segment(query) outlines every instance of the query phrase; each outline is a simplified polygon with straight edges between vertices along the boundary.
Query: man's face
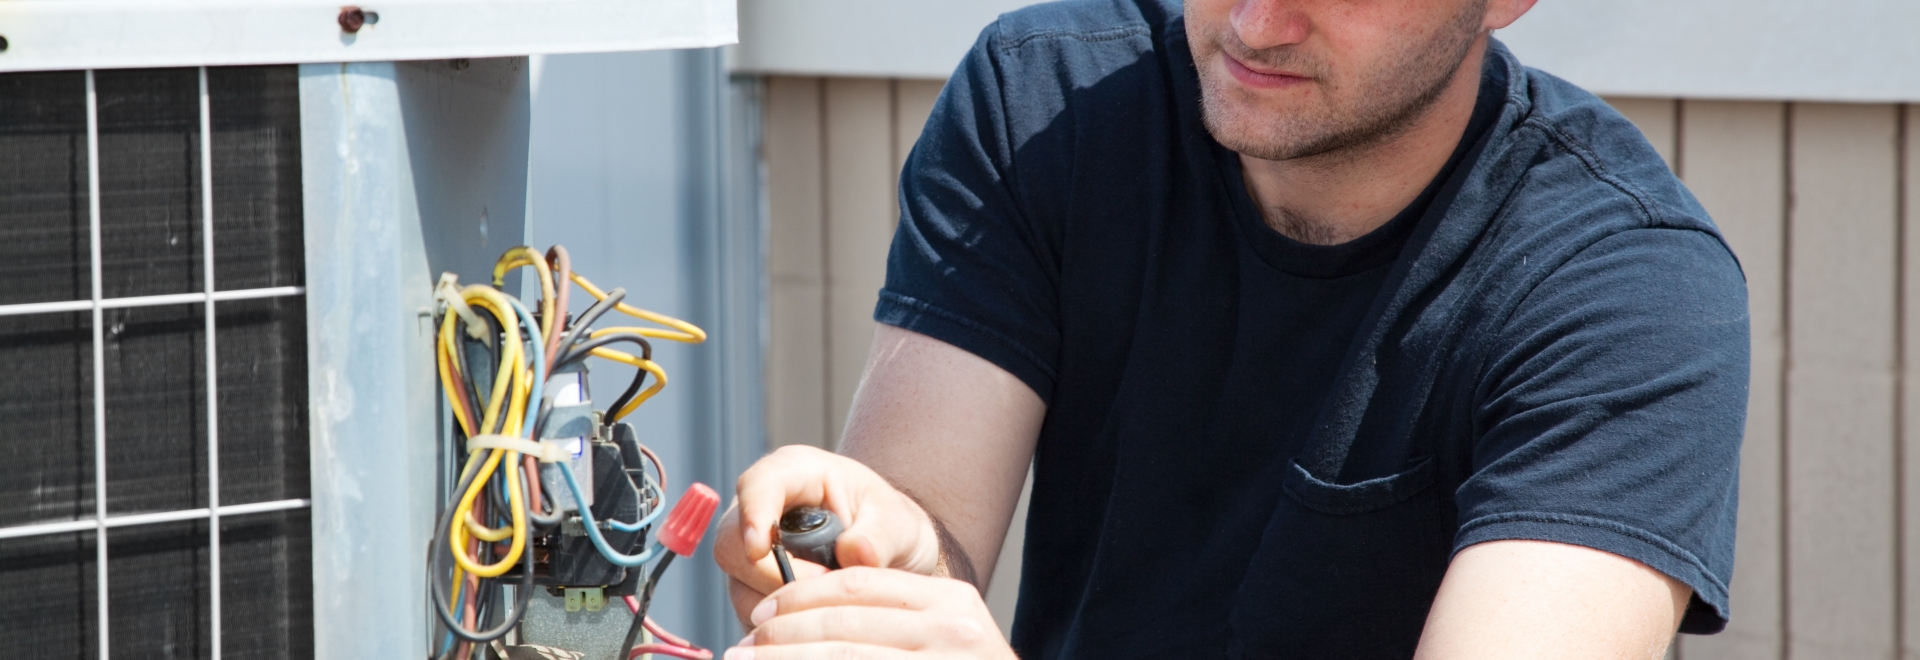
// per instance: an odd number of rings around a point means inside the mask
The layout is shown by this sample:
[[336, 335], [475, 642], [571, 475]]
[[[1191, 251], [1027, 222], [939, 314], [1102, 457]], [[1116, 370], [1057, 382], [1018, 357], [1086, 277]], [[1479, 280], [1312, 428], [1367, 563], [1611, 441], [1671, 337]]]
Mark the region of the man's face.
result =
[[1266, 160], [1295, 159], [1383, 141], [1413, 122], [1441, 95], [1481, 33], [1488, 0], [1188, 0], [1185, 5], [1186, 29], [1201, 83], [1205, 124], [1217, 141], [1239, 153]]

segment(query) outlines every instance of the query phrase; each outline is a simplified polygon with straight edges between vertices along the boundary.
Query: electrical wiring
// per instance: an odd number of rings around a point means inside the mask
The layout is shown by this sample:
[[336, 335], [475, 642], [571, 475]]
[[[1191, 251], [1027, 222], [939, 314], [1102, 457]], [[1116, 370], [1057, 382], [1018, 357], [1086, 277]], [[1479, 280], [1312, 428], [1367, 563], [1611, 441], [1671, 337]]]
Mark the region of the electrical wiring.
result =
[[[642, 328], [642, 334], [646, 336], [693, 344], [703, 343], [707, 337], [703, 330], [687, 322], [622, 303], [616, 303], [616, 309], [631, 316], [672, 329], [664, 330], [652, 328]], [[572, 281], [596, 299], [603, 299], [608, 296], [583, 276], [576, 272], [571, 274]]]
[[[429, 595], [436, 617], [447, 632], [437, 655], [448, 658], [476, 655], [519, 625], [538, 578], [541, 584], [574, 587], [546, 572], [556, 553], [586, 551], [610, 565], [630, 569], [652, 568], [640, 586], [646, 602], [675, 553], [687, 553], [701, 532], [671, 532], [685, 523], [660, 521], [666, 512], [666, 466], [650, 448], [621, 439], [625, 476], [637, 490], [639, 512], [633, 522], [596, 517], [592, 506], [563, 505], [559, 488], [575, 502], [587, 502], [576, 451], [571, 459], [551, 441], [541, 442], [556, 404], [546, 391], [548, 377], [594, 357], [636, 367], [632, 382], [605, 412], [594, 412], [593, 446], [605, 447], [613, 425], [661, 392], [667, 383], [666, 370], [655, 361], [650, 340], [702, 343], [708, 335], [692, 323], [625, 304], [626, 289], [603, 291], [574, 269], [566, 249], [554, 245], [543, 254], [522, 245], [508, 250], [493, 265], [491, 283], [460, 286], [456, 277], [444, 275], [434, 290], [443, 312], [435, 336], [435, 368], [454, 421], [454, 448], [465, 455], [451, 498], [438, 516], [428, 550]], [[622, 658], [650, 654], [698, 660], [710, 660], [713, 654], [658, 629], [641, 610], [632, 627], [649, 637], [637, 646], [631, 635]], [[535, 270], [540, 298], [526, 303], [501, 291], [506, 275], [521, 267]], [[591, 327], [613, 310], [658, 326]], [[595, 300], [584, 312], [571, 318], [567, 313], [572, 286], [578, 286]], [[584, 534], [591, 543], [565, 546], [560, 528], [565, 522], [568, 535]], [[701, 510], [711, 515], [712, 489], [706, 489]], [[611, 347], [620, 343], [636, 344], [638, 355]], [[620, 495], [629, 507], [636, 495]]]

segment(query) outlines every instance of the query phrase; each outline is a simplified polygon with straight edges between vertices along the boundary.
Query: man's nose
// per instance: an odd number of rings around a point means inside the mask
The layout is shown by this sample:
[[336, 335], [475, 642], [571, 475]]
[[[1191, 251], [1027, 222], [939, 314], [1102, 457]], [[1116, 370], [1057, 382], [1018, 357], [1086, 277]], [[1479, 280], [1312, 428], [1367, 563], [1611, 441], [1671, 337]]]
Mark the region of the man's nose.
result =
[[1312, 31], [1312, 21], [1296, 0], [1239, 0], [1230, 11], [1230, 23], [1241, 42], [1252, 49], [1259, 50], [1303, 43]]

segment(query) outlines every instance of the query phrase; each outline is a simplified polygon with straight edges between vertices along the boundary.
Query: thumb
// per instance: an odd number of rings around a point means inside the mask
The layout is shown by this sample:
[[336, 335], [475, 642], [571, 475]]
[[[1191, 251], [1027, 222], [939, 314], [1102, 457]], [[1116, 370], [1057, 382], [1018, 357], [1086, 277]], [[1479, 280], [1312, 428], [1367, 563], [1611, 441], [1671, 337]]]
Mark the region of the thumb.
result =
[[842, 568], [861, 566], [877, 568], [888, 568], [888, 563], [877, 547], [875, 542], [871, 537], [847, 533], [843, 533], [838, 540], [835, 549], [835, 557]]

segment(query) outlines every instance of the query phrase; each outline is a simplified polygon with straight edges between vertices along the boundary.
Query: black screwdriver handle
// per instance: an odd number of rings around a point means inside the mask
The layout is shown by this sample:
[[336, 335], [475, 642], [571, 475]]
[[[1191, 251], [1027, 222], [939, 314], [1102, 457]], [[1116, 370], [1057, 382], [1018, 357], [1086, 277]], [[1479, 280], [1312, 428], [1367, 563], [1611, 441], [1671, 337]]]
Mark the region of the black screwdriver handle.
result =
[[841, 568], [835, 556], [835, 544], [843, 529], [840, 522], [832, 512], [822, 508], [810, 506], [801, 506], [787, 511], [780, 520], [778, 532], [780, 545], [794, 557], [820, 564], [831, 570]]

